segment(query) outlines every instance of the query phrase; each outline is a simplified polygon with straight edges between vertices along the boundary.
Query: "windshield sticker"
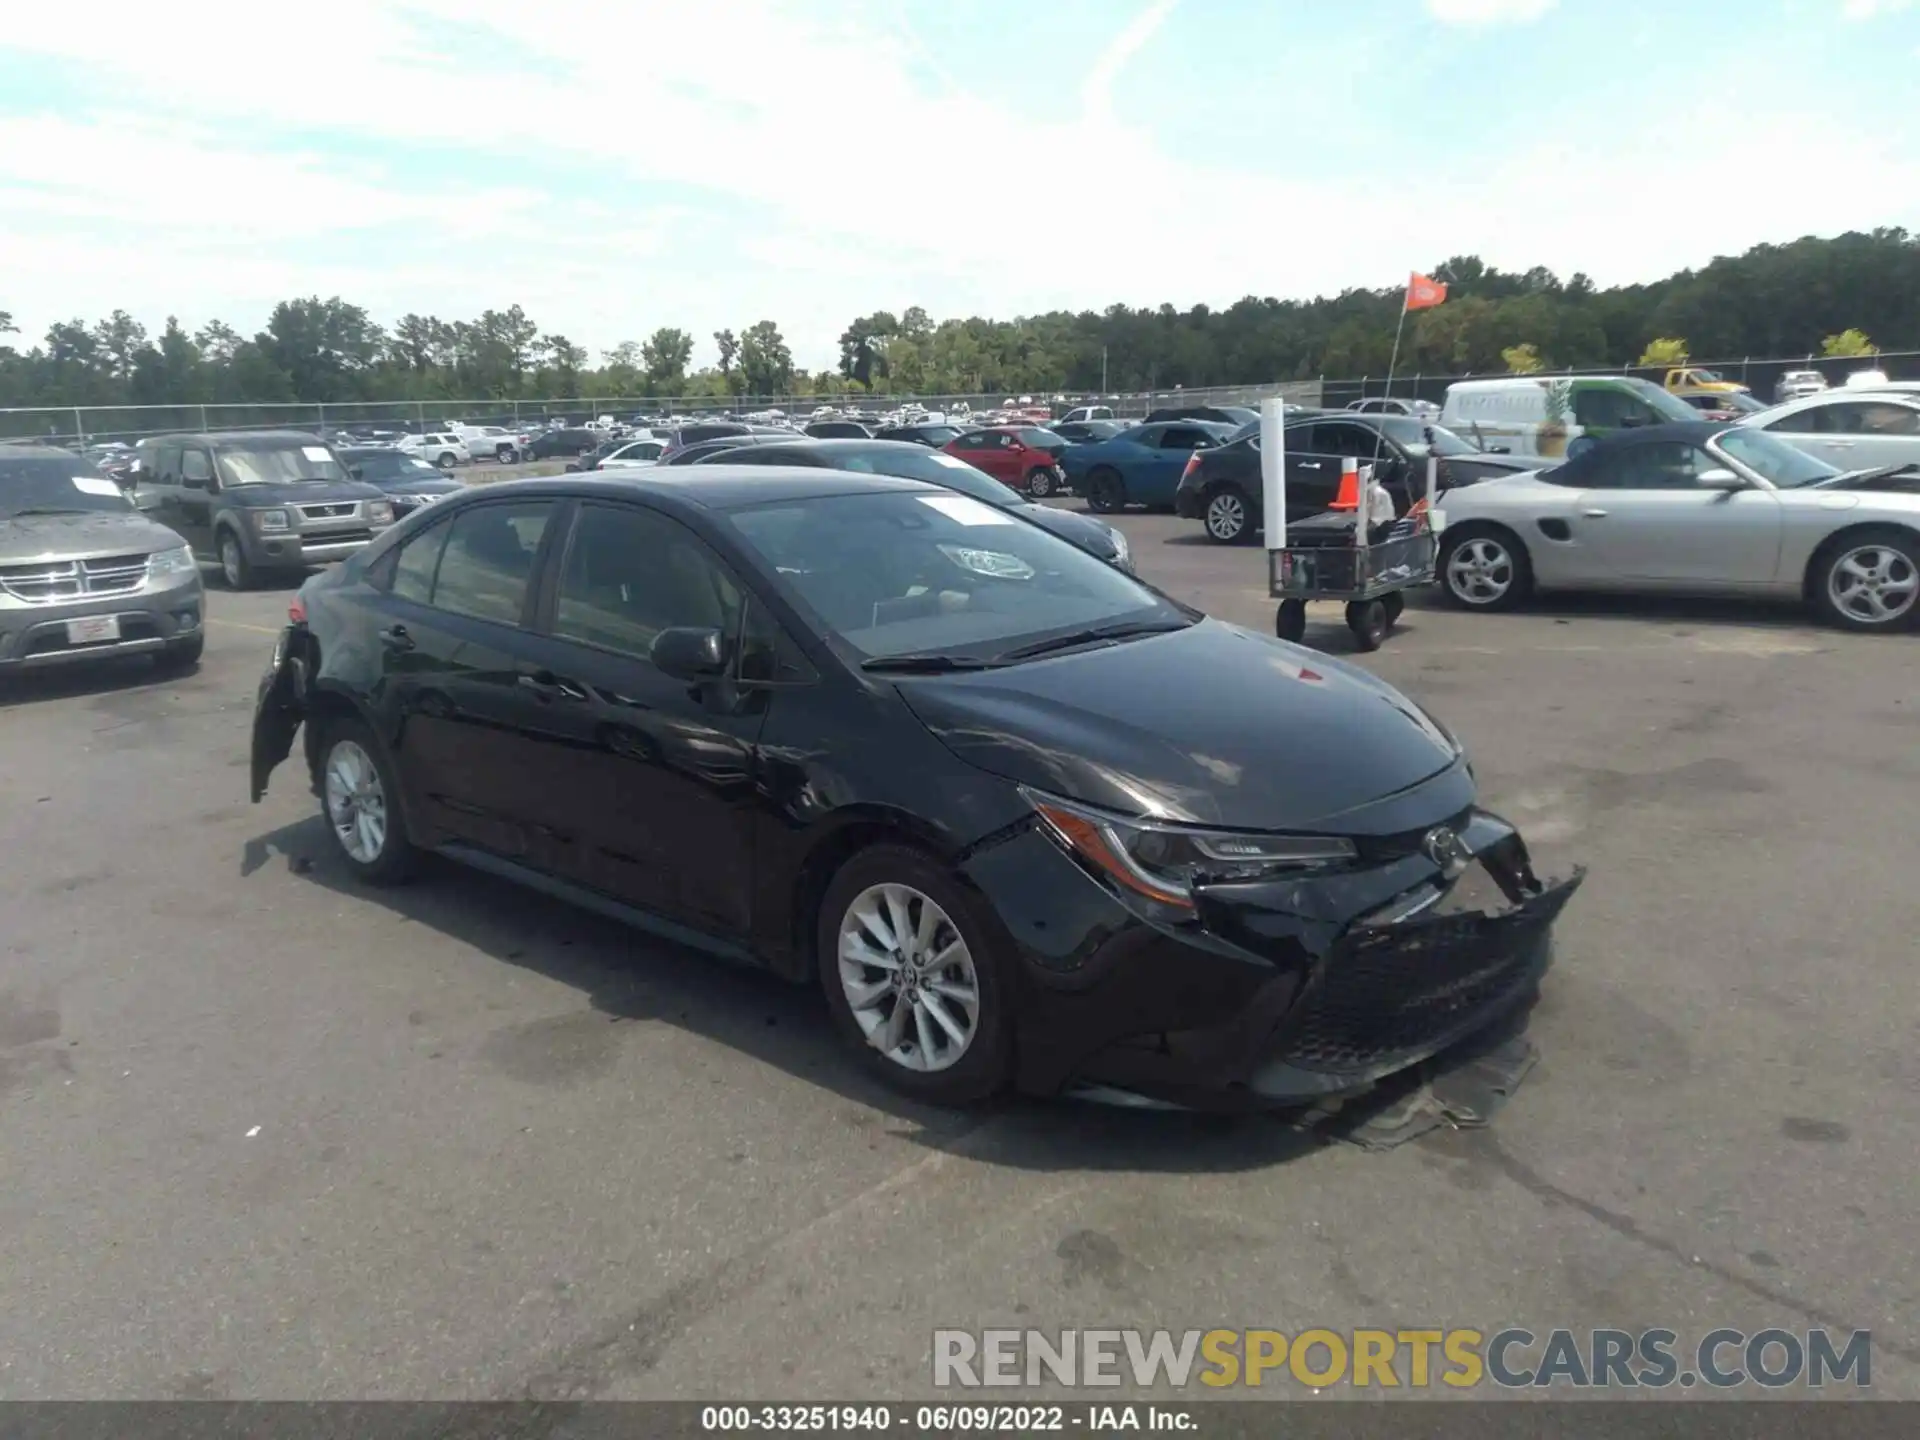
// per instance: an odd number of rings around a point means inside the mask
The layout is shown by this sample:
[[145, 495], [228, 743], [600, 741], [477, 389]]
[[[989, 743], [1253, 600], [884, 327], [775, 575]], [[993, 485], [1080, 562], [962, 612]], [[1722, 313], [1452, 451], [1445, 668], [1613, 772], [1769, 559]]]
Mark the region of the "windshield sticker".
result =
[[122, 493], [118, 485], [110, 480], [92, 476], [76, 475], [72, 477], [73, 486], [82, 493], [98, 496], [118, 496]]
[[995, 508], [970, 497], [955, 495], [916, 497], [920, 503], [935, 510], [959, 524], [966, 526], [1007, 525], [1019, 523], [1014, 518]]
[[324, 446], [306, 446], [301, 448], [303, 456], [309, 461], [315, 463], [329, 463], [332, 459], [332, 453]]

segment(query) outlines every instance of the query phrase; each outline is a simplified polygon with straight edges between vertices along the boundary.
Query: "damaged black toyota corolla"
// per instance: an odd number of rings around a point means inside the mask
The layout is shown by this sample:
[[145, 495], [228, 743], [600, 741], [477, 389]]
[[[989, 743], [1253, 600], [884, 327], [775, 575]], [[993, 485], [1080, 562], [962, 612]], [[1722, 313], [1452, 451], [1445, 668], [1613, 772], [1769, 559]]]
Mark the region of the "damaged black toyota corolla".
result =
[[1010, 1086], [1045, 1095], [1087, 1089], [1190, 1106], [1300, 1105], [1359, 1091], [1503, 1020], [1530, 1001], [1550, 960], [1550, 928], [1580, 878], [1543, 884], [1514, 828], [1478, 807], [1470, 766], [1451, 736], [1416, 705], [1365, 672], [1196, 613], [1017, 516], [917, 482], [812, 470], [711, 467], [674, 473], [505, 483], [440, 501], [302, 590], [262, 687], [254, 734], [254, 799], [304, 723], [306, 764], [344, 864], [368, 882], [396, 882], [429, 849], [797, 981], [817, 977], [836, 1023], [878, 1073], [905, 1092], [944, 1103], [977, 1100]]

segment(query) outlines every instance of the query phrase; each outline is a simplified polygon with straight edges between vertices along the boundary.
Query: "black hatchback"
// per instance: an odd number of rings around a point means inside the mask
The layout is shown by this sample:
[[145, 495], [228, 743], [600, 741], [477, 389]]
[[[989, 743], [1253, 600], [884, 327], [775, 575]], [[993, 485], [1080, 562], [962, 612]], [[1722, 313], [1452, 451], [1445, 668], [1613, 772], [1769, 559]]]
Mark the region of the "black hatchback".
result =
[[822, 990], [836, 1026], [874, 1071], [905, 1092], [941, 1103], [976, 1101], [1011, 1086], [1046, 1095], [1085, 1087], [1184, 1106], [1297, 1105], [1358, 1092], [1525, 1008], [1549, 965], [1551, 927], [1580, 879], [1543, 883], [1514, 827], [1480, 808], [1468, 760], [1444, 726], [1367, 672], [1201, 615], [1042, 529], [953, 491], [906, 480], [829, 471], [712, 466], [661, 476], [579, 477], [494, 484], [420, 510], [359, 558], [304, 585], [261, 685], [253, 726], [254, 801], [305, 726], [305, 769], [342, 865], [365, 882], [396, 883], [426, 849]]

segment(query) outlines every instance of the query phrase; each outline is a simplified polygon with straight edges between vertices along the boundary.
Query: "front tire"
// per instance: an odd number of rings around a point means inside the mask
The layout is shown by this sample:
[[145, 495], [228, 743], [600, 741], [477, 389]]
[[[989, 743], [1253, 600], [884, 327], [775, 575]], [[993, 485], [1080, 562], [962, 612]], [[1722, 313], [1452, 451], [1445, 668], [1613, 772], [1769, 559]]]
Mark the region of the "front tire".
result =
[[1204, 530], [1209, 542], [1225, 545], [1240, 545], [1252, 540], [1254, 529], [1246, 497], [1235, 485], [1220, 485], [1208, 495], [1203, 516]]
[[222, 577], [228, 589], [235, 591], [249, 590], [257, 583], [257, 572], [246, 556], [245, 549], [238, 537], [232, 530], [223, 530], [218, 541], [218, 553]]
[[327, 722], [319, 749], [322, 812], [337, 853], [357, 879], [372, 886], [398, 885], [411, 876], [419, 855], [405, 835], [397, 784], [383, 748], [366, 725], [356, 718], [340, 717]]
[[503, 445], [497, 448], [495, 455], [496, 462], [505, 465], [510, 465], [517, 462], [517, 456], [515, 451], [512, 447]]
[[1458, 608], [1482, 611], [1508, 611], [1522, 602], [1532, 590], [1532, 576], [1527, 552], [1516, 536], [1501, 527], [1479, 523], [1470, 523], [1445, 530], [1438, 567], [1441, 590], [1447, 601]]
[[1108, 467], [1102, 467], [1091, 472], [1087, 479], [1086, 502], [1089, 509], [1098, 514], [1114, 514], [1124, 509], [1126, 502], [1126, 489], [1119, 473]]
[[1871, 527], [1851, 532], [1829, 543], [1814, 565], [1812, 595], [1816, 608], [1831, 624], [1860, 633], [1891, 633], [1910, 627], [1920, 605], [1920, 545], [1911, 534], [1891, 527]]
[[205, 643], [204, 632], [198, 632], [188, 639], [169, 642], [163, 650], [154, 656], [156, 667], [164, 675], [173, 676], [191, 673], [199, 664], [203, 655]]
[[860, 1053], [868, 1070], [891, 1088], [918, 1099], [946, 1105], [976, 1104], [1002, 1092], [1012, 1077], [1011, 997], [998, 962], [1000, 935], [978, 900], [926, 854], [895, 844], [879, 844], [854, 856], [837, 874], [822, 900], [816, 935], [817, 972], [836, 1028]]

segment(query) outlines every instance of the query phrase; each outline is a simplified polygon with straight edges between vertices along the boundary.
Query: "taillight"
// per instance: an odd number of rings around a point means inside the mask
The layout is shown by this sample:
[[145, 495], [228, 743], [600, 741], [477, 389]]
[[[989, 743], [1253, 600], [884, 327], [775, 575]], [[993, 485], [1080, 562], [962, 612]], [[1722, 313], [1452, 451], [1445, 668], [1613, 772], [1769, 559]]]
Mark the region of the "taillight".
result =
[[1200, 454], [1195, 451], [1190, 457], [1183, 471], [1182, 478], [1183, 482], [1192, 476], [1199, 467], [1201, 460]]
[[288, 608], [288, 617], [293, 624], [304, 625], [308, 619], [302, 598], [297, 595], [290, 602]]

